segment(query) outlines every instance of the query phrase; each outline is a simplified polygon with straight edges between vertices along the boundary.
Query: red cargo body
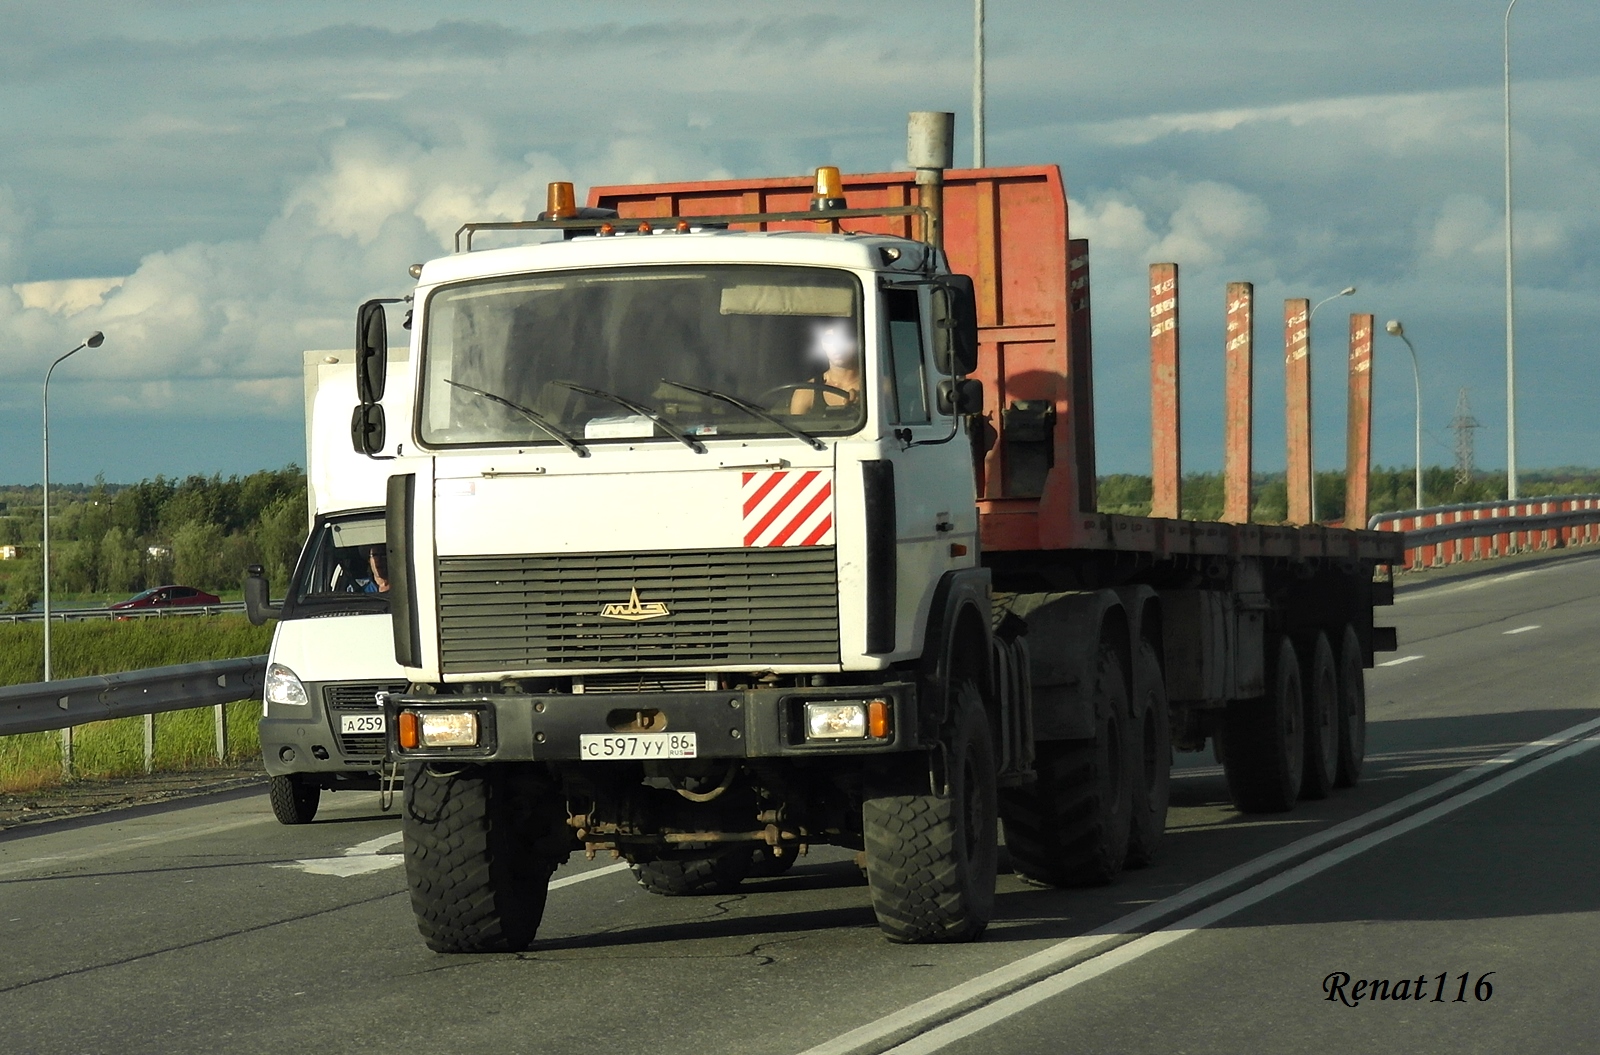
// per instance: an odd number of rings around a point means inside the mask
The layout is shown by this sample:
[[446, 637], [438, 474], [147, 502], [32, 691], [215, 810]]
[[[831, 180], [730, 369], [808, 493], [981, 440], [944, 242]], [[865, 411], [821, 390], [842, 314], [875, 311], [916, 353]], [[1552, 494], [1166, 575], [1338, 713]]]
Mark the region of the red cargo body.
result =
[[[974, 277], [980, 330], [980, 364], [974, 376], [984, 383], [984, 416], [992, 443], [983, 459], [978, 484], [981, 542], [986, 551], [1119, 550], [1165, 555], [1186, 553], [1296, 557], [1344, 556], [1399, 561], [1398, 540], [1390, 533], [1244, 524], [1208, 523], [1099, 514], [1093, 509], [1095, 465], [1092, 437], [1092, 359], [1088, 345], [1089, 288], [1087, 243], [1070, 239], [1066, 197], [1058, 166], [1051, 165], [947, 171], [944, 175], [944, 246], [953, 271]], [[589, 192], [588, 205], [616, 209], [623, 219], [806, 211], [815, 186], [809, 177], [594, 187]], [[1054, 461], [1040, 495], [1009, 494], [1005, 488], [1005, 410], [1019, 400], [1050, 400], [1055, 406]], [[918, 203], [913, 172], [842, 176], [850, 209], [908, 206]], [[837, 221], [786, 221], [769, 224], [772, 230], [845, 230], [918, 237], [912, 217], [871, 217]]]

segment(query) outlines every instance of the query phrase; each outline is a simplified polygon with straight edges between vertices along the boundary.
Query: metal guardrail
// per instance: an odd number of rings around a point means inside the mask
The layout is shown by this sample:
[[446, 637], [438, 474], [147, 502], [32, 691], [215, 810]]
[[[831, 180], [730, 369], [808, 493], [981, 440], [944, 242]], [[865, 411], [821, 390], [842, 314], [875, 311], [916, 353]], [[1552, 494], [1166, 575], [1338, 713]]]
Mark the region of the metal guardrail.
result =
[[1376, 515], [1369, 520], [1368, 529], [1402, 532], [1406, 540], [1405, 564], [1411, 568], [1438, 567], [1460, 562], [1495, 558], [1515, 553], [1600, 543], [1600, 494], [1578, 494], [1435, 507]]
[[267, 659], [266, 655], [170, 666], [38, 683], [0, 687], [0, 735], [61, 729], [97, 721], [223, 704], [262, 695]]
[[[53, 608], [51, 615], [53, 622], [84, 621], [99, 619], [139, 619], [197, 615], [212, 615], [228, 613], [241, 613], [245, 611], [244, 601], [219, 603], [214, 605], [175, 605], [136, 609], [86, 608]], [[0, 613], [0, 622], [37, 622], [43, 619], [43, 612], [30, 611], [19, 613]]]

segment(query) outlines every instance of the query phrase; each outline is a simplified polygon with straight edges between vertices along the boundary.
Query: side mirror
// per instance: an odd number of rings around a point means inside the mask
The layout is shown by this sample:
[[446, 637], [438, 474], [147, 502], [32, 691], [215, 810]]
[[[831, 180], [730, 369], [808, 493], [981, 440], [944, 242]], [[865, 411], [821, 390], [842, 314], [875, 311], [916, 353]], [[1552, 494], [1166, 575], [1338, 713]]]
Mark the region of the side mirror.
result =
[[359, 398], [363, 404], [375, 403], [383, 398], [388, 348], [386, 315], [383, 300], [371, 300], [361, 305], [358, 311], [356, 334], [356, 373]]
[[252, 625], [261, 626], [269, 619], [281, 617], [281, 607], [269, 604], [269, 592], [268, 585], [261, 564], [248, 565], [243, 585], [244, 601], [248, 618]]
[[386, 422], [383, 405], [375, 403], [361, 403], [354, 408], [351, 423], [351, 435], [352, 445], [357, 454], [375, 455], [384, 449], [386, 437]]
[[965, 415], [981, 413], [983, 408], [983, 386], [981, 381], [965, 378], [959, 379], [947, 378], [940, 381], [937, 390], [937, 400], [940, 413], [946, 415], [956, 414]]
[[966, 375], [976, 370], [978, 363], [978, 330], [974, 284], [970, 276], [960, 275], [940, 276], [931, 292], [935, 368], [944, 375]]

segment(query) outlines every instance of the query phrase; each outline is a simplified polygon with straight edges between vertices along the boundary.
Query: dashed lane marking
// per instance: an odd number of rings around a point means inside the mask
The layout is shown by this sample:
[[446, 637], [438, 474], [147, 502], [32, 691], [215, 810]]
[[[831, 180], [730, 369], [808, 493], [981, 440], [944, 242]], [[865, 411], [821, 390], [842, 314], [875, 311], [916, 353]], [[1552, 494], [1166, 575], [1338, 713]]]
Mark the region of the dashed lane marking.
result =
[[1392, 667], [1423, 659], [1424, 656], [1417, 654], [1402, 657], [1376, 664], [1376, 666], [1383, 667]]
[[1542, 628], [1540, 624], [1533, 624], [1520, 627], [1503, 632], [1505, 636], [1520, 634]]

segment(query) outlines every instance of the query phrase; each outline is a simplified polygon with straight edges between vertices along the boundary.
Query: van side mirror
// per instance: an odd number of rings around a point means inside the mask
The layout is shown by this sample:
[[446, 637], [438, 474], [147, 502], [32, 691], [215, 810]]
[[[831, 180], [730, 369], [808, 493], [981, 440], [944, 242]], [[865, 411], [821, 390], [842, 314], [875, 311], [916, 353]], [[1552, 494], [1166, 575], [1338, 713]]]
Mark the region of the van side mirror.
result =
[[254, 564], [248, 566], [243, 584], [243, 590], [246, 613], [252, 625], [261, 626], [269, 619], [281, 617], [281, 607], [269, 604], [269, 589], [262, 565]]
[[383, 300], [368, 300], [358, 310], [356, 333], [356, 373], [359, 398], [363, 404], [375, 403], [382, 399], [384, 393], [388, 347], [386, 315]]
[[966, 375], [975, 371], [978, 364], [978, 331], [974, 283], [969, 275], [946, 275], [938, 277], [931, 293], [935, 369], [946, 375]]

